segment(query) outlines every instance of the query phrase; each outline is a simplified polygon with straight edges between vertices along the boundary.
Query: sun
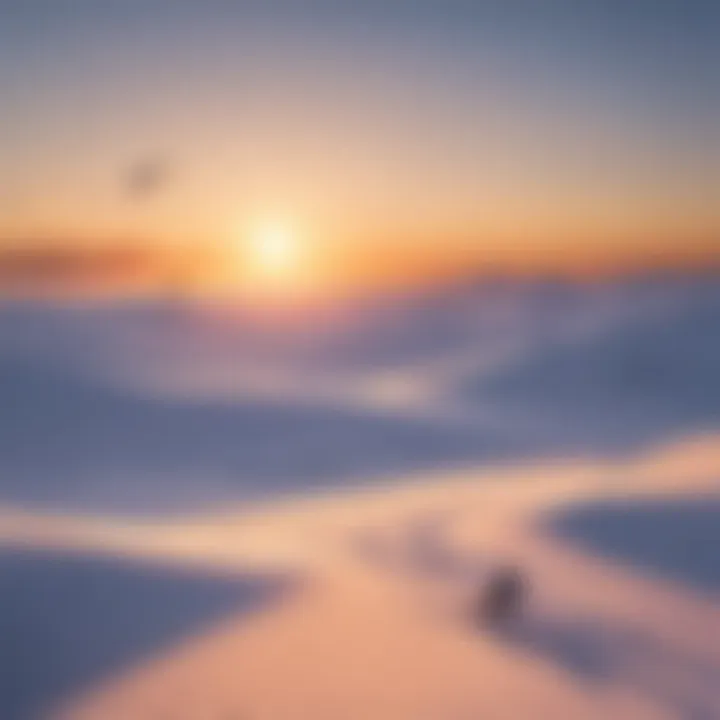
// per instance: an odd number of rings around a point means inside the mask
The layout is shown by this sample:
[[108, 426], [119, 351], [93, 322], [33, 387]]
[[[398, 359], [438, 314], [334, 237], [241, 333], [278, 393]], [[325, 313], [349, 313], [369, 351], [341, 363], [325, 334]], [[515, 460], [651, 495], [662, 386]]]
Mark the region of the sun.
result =
[[260, 223], [249, 232], [249, 261], [252, 273], [259, 278], [274, 279], [289, 278], [299, 272], [301, 263], [300, 243], [297, 232], [287, 225], [278, 221]]
[[253, 302], [272, 303], [298, 302], [303, 299], [308, 299], [319, 291], [318, 261], [316, 244], [312, 245], [297, 225], [283, 219], [266, 219], [248, 225], [243, 233], [234, 242], [236, 261], [225, 268], [235, 294], [247, 295]]
[[284, 218], [269, 217], [249, 222], [241, 229], [229, 234], [223, 249], [218, 256], [218, 291], [237, 299], [245, 299], [259, 306], [272, 306], [303, 303], [319, 296], [322, 292], [323, 270], [321, 253], [316, 237], [313, 242], [305, 232], [305, 227]]

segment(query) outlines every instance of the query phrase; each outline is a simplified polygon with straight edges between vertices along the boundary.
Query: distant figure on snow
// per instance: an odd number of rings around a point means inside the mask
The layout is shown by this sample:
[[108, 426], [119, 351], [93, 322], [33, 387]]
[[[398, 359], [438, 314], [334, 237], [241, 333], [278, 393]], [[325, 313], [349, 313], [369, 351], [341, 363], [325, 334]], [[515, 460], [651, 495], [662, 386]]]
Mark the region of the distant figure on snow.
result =
[[517, 568], [506, 566], [494, 570], [482, 589], [476, 608], [477, 619], [484, 624], [497, 625], [513, 619], [519, 616], [527, 599], [528, 590], [526, 580]]

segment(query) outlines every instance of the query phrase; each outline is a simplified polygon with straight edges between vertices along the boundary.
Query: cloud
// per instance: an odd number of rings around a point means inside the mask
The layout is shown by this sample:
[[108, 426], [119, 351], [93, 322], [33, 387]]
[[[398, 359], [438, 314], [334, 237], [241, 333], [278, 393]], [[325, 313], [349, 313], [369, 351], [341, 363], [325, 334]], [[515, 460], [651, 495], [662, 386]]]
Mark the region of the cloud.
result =
[[89, 247], [85, 245], [62, 245], [32, 243], [21, 247], [17, 244], [12, 247], [0, 249], [0, 293], [14, 295], [77, 295], [115, 293], [126, 294], [140, 291], [169, 289], [175, 283], [180, 283], [191, 264], [181, 253], [160, 252], [156, 249], [146, 249], [136, 246]]

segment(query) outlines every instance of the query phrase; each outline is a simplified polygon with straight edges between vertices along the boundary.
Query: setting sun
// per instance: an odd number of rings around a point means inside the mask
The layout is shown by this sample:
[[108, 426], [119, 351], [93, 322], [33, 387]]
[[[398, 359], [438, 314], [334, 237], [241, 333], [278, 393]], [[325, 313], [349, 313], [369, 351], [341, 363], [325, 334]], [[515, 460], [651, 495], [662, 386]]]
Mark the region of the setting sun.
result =
[[300, 248], [297, 234], [289, 226], [276, 222], [266, 222], [254, 228], [251, 232], [249, 238], [249, 260], [253, 274], [268, 278], [288, 277], [298, 272], [300, 264]]
[[290, 298], [297, 299], [299, 295], [306, 295], [313, 287], [317, 279], [315, 266], [318, 258], [312, 256], [310, 245], [302, 232], [289, 222], [272, 219], [257, 222], [249, 227], [238, 240], [238, 259], [240, 266], [242, 292], [268, 299]]

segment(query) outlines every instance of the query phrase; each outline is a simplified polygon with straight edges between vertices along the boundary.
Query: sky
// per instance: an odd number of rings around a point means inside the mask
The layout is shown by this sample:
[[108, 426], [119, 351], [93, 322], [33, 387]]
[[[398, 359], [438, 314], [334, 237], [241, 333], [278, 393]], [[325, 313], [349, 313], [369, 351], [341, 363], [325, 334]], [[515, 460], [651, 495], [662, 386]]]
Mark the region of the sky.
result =
[[0, 254], [0, 284], [22, 267], [22, 279], [32, 278], [37, 254], [19, 264], [16, 256], [30, 248], [82, 247], [59, 265], [102, 275], [120, 246], [140, 247], [146, 274], [152, 278], [160, 256], [194, 258], [198, 253], [248, 263], [248, 249], [274, 233], [257, 229], [275, 224], [295, 239], [296, 265], [316, 266], [315, 282], [366, 283], [374, 277], [422, 276], [474, 266], [528, 271], [702, 258], [720, 251], [720, 203], [715, 202], [720, 180], [720, 4], [711, 0], [530, 0], [312, 2], [145, 0], [0, 0]]

